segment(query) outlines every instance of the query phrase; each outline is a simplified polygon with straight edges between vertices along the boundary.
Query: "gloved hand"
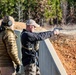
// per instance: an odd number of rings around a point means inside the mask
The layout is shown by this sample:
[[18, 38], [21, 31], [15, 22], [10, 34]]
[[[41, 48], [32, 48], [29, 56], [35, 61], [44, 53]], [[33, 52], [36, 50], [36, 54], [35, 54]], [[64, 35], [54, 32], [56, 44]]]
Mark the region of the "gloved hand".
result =
[[21, 66], [17, 65], [16, 70], [16, 72], [19, 72], [20, 67]]

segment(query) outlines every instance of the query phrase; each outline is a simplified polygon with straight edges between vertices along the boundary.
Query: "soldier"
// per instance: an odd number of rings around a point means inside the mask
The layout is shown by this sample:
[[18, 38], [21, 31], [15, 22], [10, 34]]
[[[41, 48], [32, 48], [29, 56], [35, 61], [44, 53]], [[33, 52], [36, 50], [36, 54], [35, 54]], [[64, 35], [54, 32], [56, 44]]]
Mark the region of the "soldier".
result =
[[[18, 72], [19, 70], [19, 66], [21, 63], [18, 57], [18, 53], [16, 41], [17, 36], [16, 35], [13, 30], [14, 30], [14, 18], [10, 16], [5, 16], [2, 21], [0, 29], [0, 75], [16, 75], [16, 71], [17, 70]], [[16, 70], [15, 69], [14, 63], [16, 66]]]
[[36, 44], [37, 42], [48, 38], [55, 34], [59, 34], [59, 31], [57, 30], [44, 32], [36, 33], [34, 31], [36, 27], [40, 27], [39, 26], [34, 20], [30, 19], [26, 21], [26, 29], [23, 29], [22, 34], [21, 32], [21, 36], [22, 50], [22, 62], [24, 67], [25, 75], [41, 75], [39, 69], [36, 65], [36, 50], [37, 46], [39, 48], [39, 46], [38, 45], [40, 44], [37, 45]]

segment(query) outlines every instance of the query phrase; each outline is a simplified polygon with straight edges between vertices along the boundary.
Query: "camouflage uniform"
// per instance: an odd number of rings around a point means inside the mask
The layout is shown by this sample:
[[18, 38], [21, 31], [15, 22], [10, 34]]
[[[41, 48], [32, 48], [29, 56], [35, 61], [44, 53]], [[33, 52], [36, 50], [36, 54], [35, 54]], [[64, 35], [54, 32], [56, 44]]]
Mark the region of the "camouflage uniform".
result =
[[17, 36], [15, 35], [14, 31], [7, 27], [6, 27], [4, 31], [0, 32], [0, 72], [1, 74], [0, 75], [15, 75], [15, 69], [14, 64], [18, 65], [22, 64], [21, 63], [18, 57], [18, 52], [17, 48], [16, 41]]
[[25, 75], [41, 75], [40, 72], [39, 66], [38, 68], [35, 63], [34, 64], [30, 64], [25, 66], [24, 68], [25, 72]]

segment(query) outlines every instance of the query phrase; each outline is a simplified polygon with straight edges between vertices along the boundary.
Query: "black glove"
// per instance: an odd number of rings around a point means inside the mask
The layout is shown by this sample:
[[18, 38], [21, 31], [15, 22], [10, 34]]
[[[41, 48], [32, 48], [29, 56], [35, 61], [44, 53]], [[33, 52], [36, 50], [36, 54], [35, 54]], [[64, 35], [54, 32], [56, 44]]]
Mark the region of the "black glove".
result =
[[17, 64], [16, 71], [17, 72], [18, 72], [20, 68], [19, 64], [18, 66]]

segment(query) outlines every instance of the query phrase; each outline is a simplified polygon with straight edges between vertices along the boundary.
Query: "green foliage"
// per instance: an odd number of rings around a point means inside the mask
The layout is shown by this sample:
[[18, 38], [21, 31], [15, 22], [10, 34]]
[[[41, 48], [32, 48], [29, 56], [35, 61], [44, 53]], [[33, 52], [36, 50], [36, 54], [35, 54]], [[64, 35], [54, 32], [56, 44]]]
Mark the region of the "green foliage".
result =
[[37, 2], [39, 1], [35, 0], [32, 0], [28, 1], [30, 0], [25, 0], [24, 3], [25, 8], [24, 11], [26, 19], [31, 18], [33, 16], [31, 15], [36, 16], [32, 14], [35, 14], [36, 8], [37, 10], [38, 3]]
[[[5, 15], [12, 15], [14, 10], [13, 6], [14, 8], [13, 0], [1, 0], [0, 3], [0, 15], [1, 13], [0, 18], [1, 18]], [[11, 10], [11, 8], [12, 8], [12, 9]]]
[[68, 0], [69, 5], [72, 6], [74, 4], [74, 0]]
[[20, 21], [22, 18], [25, 22], [26, 19], [31, 18], [35, 19], [37, 22], [42, 18], [44, 18], [48, 20], [50, 19], [57, 18], [60, 22], [62, 20], [62, 16], [61, 1], [63, 1], [65, 3], [67, 1], [68, 3], [69, 8], [68, 11], [72, 5], [73, 6], [74, 6], [75, 9], [76, 5], [76, 0], [5, 0], [0, 0], [0, 18], [1, 18], [5, 15], [10, 15], [14, 16], [16, 20]]
[[57, 17], [60, 21], [62, 18], [62, 11], [60, 5], [60, 0], [48, 0], [47, 4], [47, 8], [46, 6], [44, 16], [48, 19], [52, 18], [56, 18]]

